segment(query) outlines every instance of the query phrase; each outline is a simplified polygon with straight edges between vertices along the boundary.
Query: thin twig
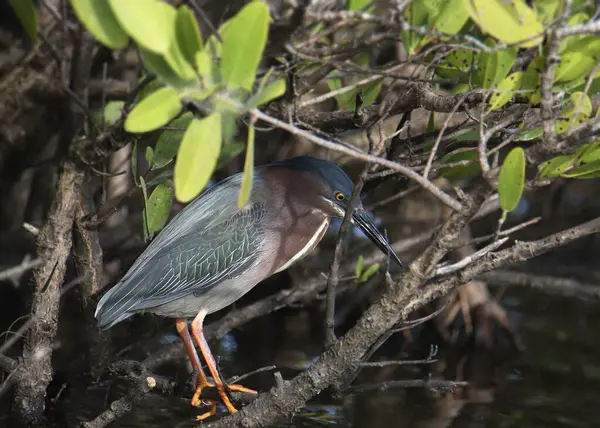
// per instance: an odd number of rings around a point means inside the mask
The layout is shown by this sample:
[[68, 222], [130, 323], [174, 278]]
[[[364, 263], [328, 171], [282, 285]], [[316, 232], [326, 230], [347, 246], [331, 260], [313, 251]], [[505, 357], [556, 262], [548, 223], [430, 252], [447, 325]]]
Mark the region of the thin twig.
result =
[[359, 201], [361, 191], [371, 164], [366, 163], [357, 183], [350, 201], [347, 206], [345, 215], [339, 231], [334, 253], [334, 257], [330, 269], [327, 282], [327, 288], [325, 326], [325, 346], [328, 347], [336, 340], [335, 329], [335, 304], [336, 290], [339, 280], [339, 268], [343, 250], [343, 242], [351, 224], [353, 212]]
[[318, 145], [334, 151], [346, 154], [357, 159], [385, 166], [398, 172], [412, 179], [424, 188], [429, 191], [442, 202], [454, 210], [460, 210], [462, 206], [458, 201], [447, 194], [434, 184], [409, 168], [399, 164], [377, 156], [370, 155], [357, 149], [354, 150], [334, 143], [316, 136], [293, 125], [266, 114], [257, 109], [252, 109], [251, 113], [261, 120], [274, 125], [294, 135], [301, 136]]
[[16, 266], [12, 267], [0, 272], [0, 281], [3, 281], [14, 278], [19, 278], [26, 272], [32, 269], [34, 269], [42, 264], [42, 260], [38, 258], [31, 260], [25, 260], [20, 264]]
[[[426, 164], [425, 169], [422, 174], [424, 178], [428, 177], [432, 164], [438, 149], [439, 145], [450, 122], [454, 115], [458, 110], [459, 108], [467, 98], [467, 94], [465, 94], [456, 104], [452, 110], [447, 116], [432, 148]], [[435, 114], [432, 111], [431, 114]]]
[[432, 277], [440, 276], [449, 274], [457, 271], [462, 269], [495, 250], [505, 243], [509, 238], [501, 238], [467, 257], [463, 258], [459, 262], [449, 265], [440, 267], [436, 269], [432, 275]]

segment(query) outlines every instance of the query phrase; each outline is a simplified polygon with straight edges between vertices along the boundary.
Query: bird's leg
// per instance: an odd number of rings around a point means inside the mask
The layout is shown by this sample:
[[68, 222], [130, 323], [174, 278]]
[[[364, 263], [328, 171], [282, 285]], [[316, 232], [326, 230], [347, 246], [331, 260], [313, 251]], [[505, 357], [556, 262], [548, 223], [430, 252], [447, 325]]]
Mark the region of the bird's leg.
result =
[[[191, 326], [192, 334], [200, 349], [206, 362], [222, 400], [227, 409], [231, 413], [236, 413], [237, 411], [226, 394], [225, 385], [221, 379], [218, 372], [215, 360], [208, 344], [203, 334], [203, 321], [205, 316], [205, 312], [200, 312], [192, 322]], [[246, 388], [241, 385], [234, 384], [226, 386], [233, 391], [252, 393], [258, 393], [254, 390]]]
[[[209, 382], [203, 370], [189, 331], [187, 321], [184, 319], [176, 319], [176, 328], [183, 341], [190, 360], [197, 374], [196, 390], [191, 403], [195, 408], [201, 404], [200, 396], [203, 389], [207, 387], [214, 387], [214, 385]], [[209, 411], [197, 417], [199, 421], [215, 414], [216, 412], [216, 402], [209, 400], [205, 400], [211, 407]]]

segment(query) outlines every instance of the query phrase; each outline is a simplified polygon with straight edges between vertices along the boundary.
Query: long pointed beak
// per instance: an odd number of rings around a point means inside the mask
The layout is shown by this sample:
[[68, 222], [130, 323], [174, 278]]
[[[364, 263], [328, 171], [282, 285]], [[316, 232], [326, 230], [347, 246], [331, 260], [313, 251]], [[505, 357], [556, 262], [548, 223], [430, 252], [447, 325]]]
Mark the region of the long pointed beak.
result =
[[353, 218], [355, 222], [368, 237], [382, 252], [390, 257], [395, 263], [401, 267], [404, 267], [402, 263], [391, 246], [372, 221], [364, 210], [360, 208], [354, 209]]

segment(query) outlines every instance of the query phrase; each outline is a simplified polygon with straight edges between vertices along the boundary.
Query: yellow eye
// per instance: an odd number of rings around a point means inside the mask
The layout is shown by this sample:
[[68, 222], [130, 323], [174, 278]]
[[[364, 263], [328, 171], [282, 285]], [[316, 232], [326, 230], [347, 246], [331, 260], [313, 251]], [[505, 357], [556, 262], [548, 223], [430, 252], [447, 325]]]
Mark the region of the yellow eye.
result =
[[341, 201], [345, 200], [345, 198], [346, 198], [344, 194], [340, 192], [336, 192], [335, 195], [336, 200]]

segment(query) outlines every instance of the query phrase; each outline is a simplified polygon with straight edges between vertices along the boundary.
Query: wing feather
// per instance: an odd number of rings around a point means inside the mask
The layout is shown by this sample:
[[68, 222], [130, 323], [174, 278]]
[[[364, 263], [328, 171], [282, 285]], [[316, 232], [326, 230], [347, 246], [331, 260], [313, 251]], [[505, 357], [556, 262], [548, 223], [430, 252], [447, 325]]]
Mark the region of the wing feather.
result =
[[261, 201], [254, 201], [241, 211], [237, 209], [237, 197], [239, 190], [239, 177], [233, 176], [218, 185], [219, 191], [209, 191], [194, 201], [178, 214], [156, 238], [132, 266], [122, 280], [102, 297], [96, 310], [96, 317], [101, 328], [107, 328], [138, 311], [162, 305], [193, 293], [202, 293], [224, 280], [238, 276], [245, 272], [254, 262], [263, 235], [262, 222], [265, 215], [265, 204]]

